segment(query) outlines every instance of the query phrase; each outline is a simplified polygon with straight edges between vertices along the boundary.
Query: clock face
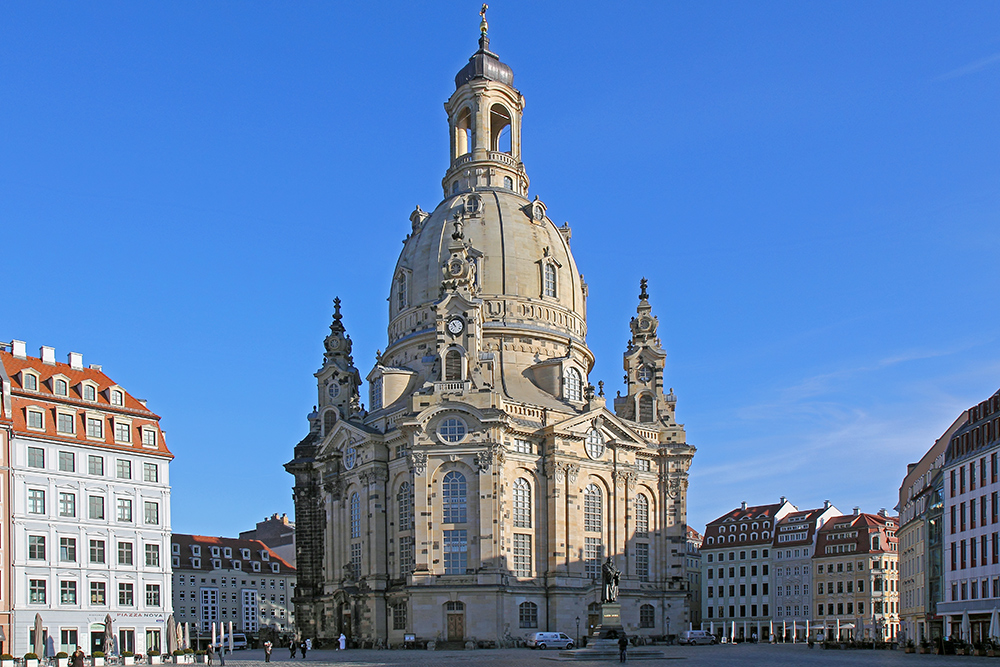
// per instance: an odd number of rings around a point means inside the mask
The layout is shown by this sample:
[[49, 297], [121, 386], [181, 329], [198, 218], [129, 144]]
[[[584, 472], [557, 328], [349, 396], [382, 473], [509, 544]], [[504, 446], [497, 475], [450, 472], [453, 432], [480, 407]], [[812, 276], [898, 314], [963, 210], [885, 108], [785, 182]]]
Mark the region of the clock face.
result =
[[454, 335], [460, 334], [464, 329], [464, 323], [461, 318], [455, 317], [450, 320], [447, 324], [448, 331]]
[[335, 381], [329, 384], [328, 389], [328, 395], [332, 398], [337, 398], [340, 393], [340, 385]]
[[346, 449], [344, 453], [343, 459], [344, 465], [347, 470], [350, 470], [354, 468], [356, 464], [357, 456], [356, 449], [352, 446]]
[[639, 321], [639, 326], [640, 330], [646, 331], [652, 326], [652, 322], [650, 318], [643, 316]]
[[652, 378], [652, 371], [649, 366], [644, 365], [638, 370], [637, 377], [639, 381], [644, 383], [649, 382]]

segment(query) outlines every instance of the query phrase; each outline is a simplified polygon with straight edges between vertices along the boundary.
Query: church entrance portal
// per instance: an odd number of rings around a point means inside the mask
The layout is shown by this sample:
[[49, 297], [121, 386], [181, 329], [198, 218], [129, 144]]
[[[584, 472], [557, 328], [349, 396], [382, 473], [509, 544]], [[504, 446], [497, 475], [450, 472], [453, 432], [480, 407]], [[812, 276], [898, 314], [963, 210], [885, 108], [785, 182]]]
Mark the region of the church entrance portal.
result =
[[464, 640], [464, 603], [456, 601], [446, 603], [447, 623], [447, 635], [448, 641], [460, 641]]

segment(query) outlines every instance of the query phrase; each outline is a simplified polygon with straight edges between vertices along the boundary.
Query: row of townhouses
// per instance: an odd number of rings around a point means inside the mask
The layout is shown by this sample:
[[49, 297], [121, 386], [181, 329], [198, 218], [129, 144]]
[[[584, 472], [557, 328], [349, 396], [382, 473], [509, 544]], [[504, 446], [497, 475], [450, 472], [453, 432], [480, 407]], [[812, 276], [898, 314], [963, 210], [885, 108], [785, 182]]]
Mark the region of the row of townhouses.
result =
[[992, 396], [962, 412], [918, 462], [909, 465], [899, 492], [900, 530], [901, 619], [906, 636], [918, 641], [947, 637], [976, 641], [988, 637], [991, 612], [1000, 605], [1000, 435], [1000, 390]]
[[897, 520], [882, 510], [876, 514], [865, 514], [858, 508], [846, 516], [828, 502], [821, 508], [800, 510], [783, 497], [776, 504], [749, 506], [745, 503], [707, 525], [701, 549], [701, 628], [714, 634], [738, 640], [774, 637], [788, 641], [828, 638], [897, 638], [899, 630]]
[[[35, 616], [41, 616], [46, 651], [105, 650], [106, 624], [110, 618], [115, 653], [165, 650], [168, 616], [207, 632], [212, 622], [233, 621], [238, 630], [255, 635], [268, 628], [277, 636], [294, 634], [291, 600], [294, 589], [294, 525], [284, 516], [264, 520], [242, 540], [171, 534], [169, 464], [174, 457], [168, 449], [158, 415], [104, 373], [100, 365], [84, 365], [82, 355], [70, 352], [65, 363], [57, 361], [54, 348], [42, 347], [37, 358], [28, 355], [24, 341], [0, 344], [0, 503], [7, 513], [0, 525], [0, 651], [20, 656], [35, 647]], [[274, 543], [282, 555], [254, 537], [258, 535]]]

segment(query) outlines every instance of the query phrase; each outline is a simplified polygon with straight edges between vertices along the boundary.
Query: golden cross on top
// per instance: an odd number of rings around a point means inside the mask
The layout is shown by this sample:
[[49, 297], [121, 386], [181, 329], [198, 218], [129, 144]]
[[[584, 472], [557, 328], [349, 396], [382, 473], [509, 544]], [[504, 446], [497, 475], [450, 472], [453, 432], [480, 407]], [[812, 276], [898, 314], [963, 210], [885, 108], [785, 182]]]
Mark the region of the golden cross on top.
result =
[[486, 20], [486, 13], [488, 9], [488, 4], [484, 3], [479, 13], [482, 18], [481, 25], [480, 24], [481, 32], [484, 34], [488, 32], [488, 24]]

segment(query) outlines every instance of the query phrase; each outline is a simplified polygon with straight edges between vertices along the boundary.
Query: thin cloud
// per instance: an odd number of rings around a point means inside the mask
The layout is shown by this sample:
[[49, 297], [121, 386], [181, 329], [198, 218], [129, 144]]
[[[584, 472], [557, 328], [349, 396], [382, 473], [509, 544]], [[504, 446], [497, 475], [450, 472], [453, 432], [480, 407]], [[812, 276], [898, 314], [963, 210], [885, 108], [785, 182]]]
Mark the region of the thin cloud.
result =
[[1000, 63], [1000, 52], [989, 56], [959, 68], [950, 71], [935, 78], [934, 81], [941, 81], [953, 79], [966, 76]]

